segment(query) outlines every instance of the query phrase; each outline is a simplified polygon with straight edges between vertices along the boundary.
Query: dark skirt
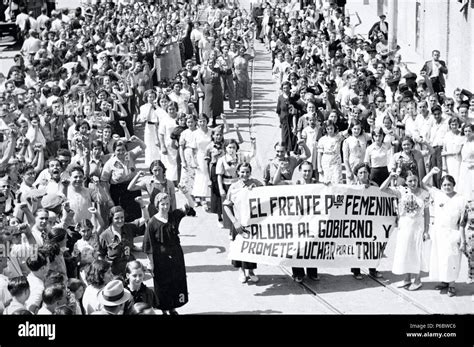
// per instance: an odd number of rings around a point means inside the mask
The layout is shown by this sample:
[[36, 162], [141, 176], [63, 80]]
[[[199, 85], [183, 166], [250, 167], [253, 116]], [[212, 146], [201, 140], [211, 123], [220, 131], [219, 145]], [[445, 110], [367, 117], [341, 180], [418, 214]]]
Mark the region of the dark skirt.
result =
[[216, 120], [224, 111], [224, 103], [223, 92], [219, 77], [214, 83], [204, 83], [204, 94], [203, 111], [209, 118], [212, 122], [211, 126], [215, 126]]
[[131, 222], [136, 219], [141, 217], [141, 209], [139, 204], [135, 200], [136, 197], [141, 196], [141, 191], [129, 191], [127, 188], [130, 182], [128, 181], [123, 183], [110, 185], [110, 194], [115, 206], [119, 205], [124, 209], [125, 213], [125, 222]]
[[[234, 228], [233, 224], [224, 209], [221, 210], [223, 210], [222, 215], [224, 228], [231, 230]], [[224, 183], [224, 189], [226, 193], [228, 192], [230, 185], [225, 185]]]
[[188, 294], [184, 256], [182, 249], [180, 245], [167, 246], [161, 245], [161, 247], [153, 252], [154, 274], [154, 289], [159, 303], [158, 308], [162, 310], [169, 310], [183, 306], [189, 301]]
[[371, 180], [378, 184], [378, 186], [381, 186], [384, 181], [389, 177], [389, 172], [387, 166], [383, 167], [371, 168], [370, 179]]
[[212, 213], [217, 214], [221, 216], [223, 212], [222, 209], [222, 204], [218, 182], [218, 179], [216, 173], [216, 163], [212, 164], [211, 163], [210, 171], [211, 191], [210, 210], [208, 210]]

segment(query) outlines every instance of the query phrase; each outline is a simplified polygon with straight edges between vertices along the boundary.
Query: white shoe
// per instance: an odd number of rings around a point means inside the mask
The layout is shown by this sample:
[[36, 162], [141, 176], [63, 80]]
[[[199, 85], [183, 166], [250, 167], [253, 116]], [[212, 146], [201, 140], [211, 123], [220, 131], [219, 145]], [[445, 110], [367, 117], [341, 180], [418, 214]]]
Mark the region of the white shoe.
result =
[[248, 282], [250, 282], [257, 283], [259, 280], [258, 276], [254, 275], [249, 275], [248, 278]]
[[224, 224], [220, 221], [217, 221], [217, 224], [219, 228], [224, 228]]
[[239, 278], [238, 276], [240, 282], [242, 283], [246, 283], [247, 281], [247, 276], [241, 271], [240, 270], [239, 276]]
[[235, 108], [233, 109], [232, 110], [233, 113], [237, 113], [237, 109]]
[[466, 283], [466, 284], [470, 284], [473, 283], [473, 279], [469, 278], [467, 278]]

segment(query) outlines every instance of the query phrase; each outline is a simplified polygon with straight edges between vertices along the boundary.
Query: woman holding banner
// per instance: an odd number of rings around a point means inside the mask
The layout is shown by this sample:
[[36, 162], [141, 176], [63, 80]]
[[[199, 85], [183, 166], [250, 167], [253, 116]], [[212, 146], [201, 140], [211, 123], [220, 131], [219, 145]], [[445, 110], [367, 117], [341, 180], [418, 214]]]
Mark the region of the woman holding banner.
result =
[[[378, 187], [378, 184], [373, 181], [369, 179], [370, 171], [370, 166], [366, 163], [359, 163], [354, 167], [353, 174], [355, 178], [355, 185], [363, 185], [367, 188], [374, 186]], [[363, 278], [360, 271], [360, 268], [351, 268], [351, 272], [352, 272], [355, 279], [360, 280]], [[370, 276], [377, 278], [383, 277], [382, 274], [377, 271], [376, 268], [369, 268], [369, 272]]]
[[[314, 169], [312, 163], [308, 161], [305, 161], [300, 165], [298, 170], [302, 173], [302, 178], [295, 180], [295, 184], [314, 184], [318, 182], [314, 177]], [[296, 283], [301, 283], [305, 275], [305, 268], [298, 268], [292, 267], [292, 276]], [[314, 281], [318, 281], [319, 279], [318, 272], [318, 268], [306, 268], [306, 274], [308, 278]], [[279, 183], [274, 182], [275, 185]]]
[[[384, 192], [397, 196], [399, 200], [398, 206], [399, 220], [398, 225], [399, 225], [393, 262], [392, 273], [405, 275], [404, 280], [397, 286], [401, 288], [406, 287], [411, 291], [419, 289], [422, 285], [420, 272], [429, 270], [422, 268], [422, 260], [423, 242], [429, 239], [430, 210], [429, 209], [430, 197], [427, 191], [419, 187], [418, 182], [418, 175], [414, 172], [408, 171], [405, 180], [406, 186], [398, 186], [394, 189], [389, 188], [390, 182], [398, 177], [398, 173], [392, 172], [382, 185], [380, 189]], [[412, 284], [411, 277], [414, 273], [414, 281]]]
[[[260, 186], [264, 186], [261, 182], [251, 177], [252, 166], [246, 162], [242, 162], [237, 166], [237, 170], [239, 178], [237, 182], [231, 184], [226, 195], [226, 199], [223, 204], [224, 210], [233, 225], [232, 231], [234, 241], [238, 233], [240, 234], [246, 231], [236, 216], [240, 214], [239, 213], [241, 201], [241, 193], [246, 189], [251, 189]], [[242, 283], [251, 282], [256, 283], [260, 279], [255, 275], [254, 271], [257, 267], [256, 263], [237, 261], [233, 259], [232, 264], [235, 268], [239, 268], [239, 281]]]
[[264, 185], [285, 184], [285, 181], [291, 182], [294, 170], [305, 160], [311, 156], [311, 152], [303, 139], [296, 142], [301, 149], [301, 155], [296, 155], [288, 150], [288, 146], [281, 142], [277, 142], [274, 147], [276, 153], [274, 158], [267, 164], [264, 170]]

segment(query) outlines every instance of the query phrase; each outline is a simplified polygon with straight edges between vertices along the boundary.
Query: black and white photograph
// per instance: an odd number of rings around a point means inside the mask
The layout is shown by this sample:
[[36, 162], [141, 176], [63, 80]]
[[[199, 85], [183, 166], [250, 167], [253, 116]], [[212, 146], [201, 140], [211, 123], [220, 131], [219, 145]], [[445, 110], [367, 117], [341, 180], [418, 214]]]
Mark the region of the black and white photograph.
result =
[[[474, 0], [0, 0], [0, 317], [0, 344], [31, 342], [88, 342], [86, 331], [100, 333], [103, 322], [118, 322], [114, 329], [142, 328], [138, 344], [153, 340], [153, 328], [163, 332], [182, 323], [228, 333], [242, 327], [241, 337], [260, 344], [259, 321], [284, 319], [266, 332], [287, 329], [289, 342], [300, 334], [307, 335], [321, 322], [319, 334], [329, 340], [351, 341], [350, 335], [383, 336], [376, 324], [398, 319], [384, 335], [395, 343], [474, 343], [471, 331], [474, 297]], [[353, 327], [335, 334], [324, 331], [330, 323]], [[111, 332], [95, 342], [121, 341]], [[301, 327], [290, 327], [291, 318], [305, 320]], [[361, 324], [360, 318], [375, 322], [373, 327]], [[194, 340], [185, 333], [175, 338]]]

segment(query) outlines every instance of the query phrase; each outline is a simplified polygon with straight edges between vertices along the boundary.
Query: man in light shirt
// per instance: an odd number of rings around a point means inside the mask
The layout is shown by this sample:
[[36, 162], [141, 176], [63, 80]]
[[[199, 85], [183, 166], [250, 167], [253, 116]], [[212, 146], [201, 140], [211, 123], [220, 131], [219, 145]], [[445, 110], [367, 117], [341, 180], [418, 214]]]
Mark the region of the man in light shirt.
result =
[[439, 59], [440, 57], [440, 50], [433, 50], [432, 55], [432, 60], [426, 62], [421, 70], [421, 74], [426, 74], [430, 79], [432, 83], [433, 92], [438, 93], [445, 92], [445, 81], [444, 74], [448, 74], [448, 70], [445, 62]]
[[28, 282], [30, 286], [30, 295], [25, 304], [27, 309], [34, 314], [38, 311], [41, 306], [42, 302], [42, 297], [44, 289], [44, 281], [46, 277], [48, 270], [48, 261], [46, 257], [42, 252], [38, 252], [38, 254], [34, 257], [29, 257], [26, 262], [27, 266], [31, 271], [27, 277]]
[[[430, 131], [430, 136], [428, 142], [430, 143], [434, 150], [430, 158], [429, 166], [430, 168], [437, 167], [442, 169], [442, 158], [441, 154], [443, 150], [443, 144], [445, 136], [447, 133], [449, 128], [447, 119], [442, 115], [442, 110], [440, 106], [436, 104], [431, 110], [433, 120]], [[443, 169], [437, 174], [433, 176], [433, 185], [438, 188], [441, 188], [440, 185], [442, 173]]]

